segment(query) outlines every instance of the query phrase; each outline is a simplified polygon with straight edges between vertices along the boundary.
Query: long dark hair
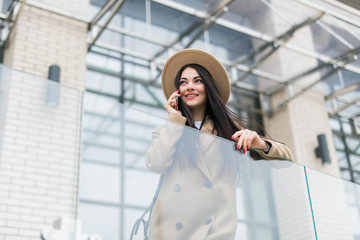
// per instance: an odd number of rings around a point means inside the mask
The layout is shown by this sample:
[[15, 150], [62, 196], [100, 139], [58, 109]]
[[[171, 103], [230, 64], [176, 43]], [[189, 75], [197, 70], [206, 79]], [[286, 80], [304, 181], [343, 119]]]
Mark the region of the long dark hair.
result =
[[[206, 109], [205, 115], [202, 123], [204, 123], [207, 116], [212, 120], [214, 124], [213, 133], [220, 137], [230, 140], [232, 135], [237, 131], [245, 127], [245, 120], [239, 115], [233, 112], [228, 108], [226, 107], [224, 102], [221, 97], [214, 80], [210, 73], [205, 68], [198, 64], [187, 64], [180, 69], [177, 74], [174, 83], [176, 89], [179, 89], [180, 84], [180, 80], [182, 73], [185, 69], [189, 67], [197, 71], [201, 78], [205, 86], [207, 98]], [[193, 117], [189, 107], [181, 101], [179, 97], [178, 106], [179, 109], [187, 120], [186, 125], [191, 127], [195, 127]]]

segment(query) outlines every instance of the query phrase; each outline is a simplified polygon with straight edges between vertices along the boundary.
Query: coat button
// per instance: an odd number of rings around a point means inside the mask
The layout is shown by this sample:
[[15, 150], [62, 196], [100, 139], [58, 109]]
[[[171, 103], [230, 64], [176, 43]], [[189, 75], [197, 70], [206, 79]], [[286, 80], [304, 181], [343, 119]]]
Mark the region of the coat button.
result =
[[179, 223], [176, 223], [176, 228], [177, 230], [181, 230], [183, 228], [183, 224], [181, 222], [177, 222]]
[[174, 190], [177, 192], [181, 190], [181, 186], [178, 184], [177, 184], [174, 186]]
[[211, 188], [212, 187], [212, 183], [209, 181], [208, 180], [205, 184], [206, 189], [207, 188]]
[[210, 219], [209, 217], [205, 222], [206, 225], [210, 224], [212, 221], [211, 217]]

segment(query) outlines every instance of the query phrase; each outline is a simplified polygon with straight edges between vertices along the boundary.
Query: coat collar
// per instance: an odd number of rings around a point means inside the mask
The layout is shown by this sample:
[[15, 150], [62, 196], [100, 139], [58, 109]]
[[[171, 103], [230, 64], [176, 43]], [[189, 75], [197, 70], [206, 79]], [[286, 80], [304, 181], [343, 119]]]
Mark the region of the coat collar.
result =
[[213, 120], [208, 116], [206, 116], [205, 121], [202, 126], [200, 130], [204, 132], [210, 133], [211, 134], [216, 135], [216, 132], [213, 132], [214, 126]]

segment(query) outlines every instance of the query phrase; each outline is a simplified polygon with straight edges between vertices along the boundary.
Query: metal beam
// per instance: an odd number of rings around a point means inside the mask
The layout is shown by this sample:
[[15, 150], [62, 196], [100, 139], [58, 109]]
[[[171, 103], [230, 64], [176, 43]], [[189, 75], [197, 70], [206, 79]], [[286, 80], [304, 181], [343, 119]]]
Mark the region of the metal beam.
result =
[[355, 60], [354, 57], [355, 55], [360, 53], [360, 46], [358, 47], [350, 50], [331, 60], [330, 62], [326, 63], [322, 63], [317, 66], [310, 69], [306, 71], [287, 80], [280, 85], [278, 85], [268, 89], [265, 93], [265, 94], [269, 95], [274, 94], [274, 93], [291, 84], [298, 80], [303, 78], [318, 71], [323, 68], [330, 66], [334, 66], [336, 69], [339, 68], [345, 68], [343, 67], [347, 65], [342, 62], [351, 62]]
[[[282, 41], [281, 40], [282, 35], [280, 35], [280, 36], [263, 45], [264, 47], [265, 48], [270, 46], [273, 47], [274, 45], [281, 46], [276, 43], [278, 43], [282, 44], [287, 47], [292, 46], [287, 44]], [[117, 51], [125, 54], [129, 54], [138, 58], [150, 61], [153, 60], [147, 56], [142, 55], [135, 52], [128, 52], [128, 50], [124, 49], [117, 49]], [[266, 35], [259, 33], [255, 31], [251, 32], [250, 29], [241, 30], [248, 32], [244, 34], [249, 34], [249, 30], [250, 31], [252, 35], [256, 35], [256, 37], [260, 37], [264, 40], [265, 40], [269, 41]], [[322, 67], [334, 64], [334, 61], [329, 60], [328, 64], [325, 64], [321, 67], [317, 66], [317, 69], [313, 69], [305, 73], [306, 76], [307, 75], [317, 71]], [[196, 25], [193, 30], [195, 30], [200, 26], [205, 23], [205, 25], [202, 29], [206, 28], [206, 16], [208, 16], [210, 12], [208, 14], [204, 14], [202, 18], [203, 21], [200, 21], [200, 24]], [[188, 14], [192, 14], [198, 17], [202, 16], [200, 11], [195, 10]], [[106, 44], [101, 43], [99, 47], [104, 47], [107, 49], [115, 50], [110, 45], [106, 46], [105, 47]], [[223, 20], [225, 19], [220, 19], [214, 18], [211, 24], [221, 22], [225, 21]], [[253, 68], [246, 68], [249, 73], [251, 72], [255, 74], [255, 71], [257, 71], [253, 65]], [[291, 28], [290, 30], [283, 34], [284, 39], [288, 39], [285, 37], [291, 37], [292, 35], [290, 34], [290, 36], [285, 36], [290, 33], [291, 33]], [[322, 57], [318, 54], [314, 53], [311, 57], [317, 58]], [[300, 76], [296, 77], [292, 80], [299, 79], [305, 75], [303, 74]], [[284, 87], [284, 84], [279, 82], [279, 80], [275, 80], [277, 82], [281, 84], [281, 88]], [[341, 64], [336, 67], [347, 67], [343, 64]], [[126, 34], [130, 35], [131, 33], [123, 31], [124, 34]], [[140, 38], [142, 37], [137, 35], [133, 37]], [[320, 19], [323, 13], [320, 13], [319, 17]], [[116, 31], [114, 27], [110, 27], [111, 29]], [[154, 82], [150, 82], [152, 83], [148, 85], [153, 85]], [[167, 44], [165, 48], [169, 49]], [[273, 78], [269, 78], [270, 80], [274, 80], [274, 79]], [[223, 8], [218, 9], [223, 11]], [[204, 31], [201, 31], [197, 34], [201, 33], [200, 34]], [[307, 53], [305, 53], [305, 55], [310, 55]], [[237, 69], [239, 65], [240, 64], [237, 64]], [[154, 43], [159, 45], [161, 45], [158, 43]], [[227, 1], [223, 1], [222, 3], [226, 2]], [[237, 25], [239, 26], [237, 27], [243, 27], [241, 26]], [[147, 40], [149, 39], [145, 39], [143, 40]], [[191, 40], [189, 43], [191, 44]], [[121, 29], [120, 31], [117, 32], [121, 32]], [[303, 51], [300, 52], [304, 53]], [[287, 84], [287, 82], [284, 83]], [[275, 41], [278, 40], [277, 42]], [[174, 46], [173, 44], [172, 47]], [[248, 58], [249, 60], [249, 55]]]
[[[243, 33], [252, 37], [260, 39], [264, 41], [271, 42], [271, 37], [261, 33], [245, 27], [235, 24], [229, 22], [223, 19], [216, 19], [215, 22], [220, 25], [233, 30]], [[182, 11], [186, 13], [200, 18], [205, 18], [206, 14], [196, 10], [192, 10], [188, 7], [178, 3], [165, 1], [161, 0], [153, 0], [153, 1], [166, 6]], [[331, 58], [319, 54], [307, 51], [303, 49], [298, 48], [289, 44], [285, 43], [284, 47], [297, 52], [304, 55], [309, 56], [318, 60], [326, 63], [330, 63]], [[118, 48], [107, 45], [106, 49], [117, 51], [128, 55], [128, 50]], [[351, 66], [343, 66], [343, 68], [347, 70], [355, 73], [360, 74], [360, 70], [355, 67]], [[108, 25], [107, 29], [126, 34], [129, 33], [123, 30], [115, 27], [109, 26]], [[266, 77], [268, 79], [279, 83], [282, 86], [276, 88], [281, 88], [285, 86], [279, 81], [280, 77], [275, 76], [270, 78]], [[148, 60], [152, 57], [137, 54], [133, 52], [132, 56], [142, 58], [140, 59]], [[249, 67], [245, 66], [240, 66], [239, 63], [236, 67], [242, 71], [248, 71]], [[151, 41], [152, 43], [160, 45], [165, 47], [166, 44], [162, 42], [155, 42]], [[252, 73], [258, 76], [263, 77], [262, 75], [258, 75], [258, 69], [253, 69]], [[138, 35], [129, 35], [141, 39]], [[147, 41], [150, 39], [143, 39]], [[102, 45], [98, 47], [103, 47]]]
[[[289, 30], [282, 34], [276, 37], [270, 42], [266, 43], [263, 45], [256, 51], [251, 54], [247, 57], [243, 59], [241, 59], [241, 62], [245, 62], [250, 59], [254, 57], [258, 54], [264, 51], [269, 47], [273, 48], [272, 49], [253, 64], [248, 71], [244, 72], [240, 77], [233, 82], [240, 81], [246, 78], [252, 71], [269, 57], [294, 36], [294, 33], [304, 27], [313, 23], [322, 17], [324, 15], [323, 11], [315, 16], [308, 19], [300, 23], [295, 25], [289, 29]], [[236, 63], [231, 64], [234, 65], [240, 62], [240, 60], [234, 62]]]
[[[156, 105], [148, 102], [140, 101], [136, 99], [132, 98], [125, 98], [125, 102], [129, 103], [133, 103], [152, 108], [162, 109], [162, 110], [164, 109], [163, 104], [159, 105]], [[93, 93], [97, 95], [105, 96], [110, 98], [117, 99], [120, 97], [117, 95], [109, 94], [93, 90], [89, 89], [87, 89], [86, 92]]]
[[[5, 48], [8, 46], [9, 42], [8, 43], [9, 38], [14, 30], [13, 26], [16, 26], [16, 24], [21, 13], [26, 3], [24, 2], [26, 1], [12, 1], [10, 4], [6, 17], [5, 27], [4, 25], [1, 32], [4, 36], [0, 37], [0, 46], [5, 46]], [[8, 28], [8, 31], [5, 35], [3, 32], [4, 28]]]
[[[167, 44], [166, 42], [150, 37], [143, 34], [134, 32], [127, 29], [113, 26], [108, 25], [107, 28], [107, 30], [117, 33], [123, 34], [134, 38], [148, 42], [161, 46], [166, 46]], [[98, 26], [100, 26], [99, 24]]]
[[[142, 80], [135, 77], [122, 75], [120, 76], [119, 73], [115, 73], [96, 66], [88, 65], [88, 69], [106, 74], [118, 77], [123, 77], [127, 78], [128, 80], [138, 82], [142, 84], [150, 85], [156, 87], [162, 87], [156, 82], [161, 74], [161, 72], [156, 76], [148, 81]], [[137, 53], [126, 49], [110, 46], [110, 45], [97, 42], [95, 45], [97, 47], [128, 55], [143, 60], [150, 60], [146, 56], [140, 55]], [[254, 68], [253, 73], [254, 74], [265, 79], [267, 79], [273, 82], [281, 84], [284, 80], [284, 79], [260, 70]], [[251, 86], [241, 82], [237, 82], [234, 87], [251, 91], [260, 92]], [[238, 64], [236, 68], [242, 71], [245, 71], [249, 69], [247, 66]], [[92, 52], [106, 56], [108, 56], [104, 53], [99, 52], [93, 49]], [[113, 56], [109, 56], [115, 59], [120, 59]], [[223, 65], [228, 66], [228, 63]]]
[[[339, 102], [341, 102], [345, 104], [349, 102], [349, 100], [345, 99], [342, 97], [336, 97], [335, 99]], [[360, 102], [356, 102], [352, 105], [359, 107], [360, 110]], [[359, 111], [358, 116], [360, 116], [360, 112]], [[356, 117], [356, 115], [353, 116]]]
[[[324, 11], [326, 14], [345, 22], [350, 25], [360, 28], [360, 23], [338, 13], [330, 10], [326, 8], [322, 7], [321, 7], [315, 3], [315, 5], [313, 2], [306, 0], [294, 0], [306, 6], [314, 9], [320, 11]], [[354, 12], [351, 14], [355, 14]]]
[[[314, 59], [320, 61], [324, 63], [331, 63], [333, 60], [334, 59], [330, 57], [323, 54], [318, 53], [314, 52], [304, 49], [298, 47], [290, 44], [285, 44], [285, 46], [284, 47], [290, 50], [298, 53], [303, 55]], [[355, 66], [347, 65], [345, 66], [342, 67], [342, 68], [347, 70], [356, 74], [360, 74], [360, 68]]]
[[330, 113], [329, 114], [330, 117], [332, 117], [336, 115], [341, 111], [344, 110], [352, 105], [357, 102], [360, 101], [360, 96], [359, 96], [354, 99], [348, 102], [335, 110]]
[[[201, 18], [196, 22], [188, 28], [182, 33], [174, 40], [157, 53], [152, 57], [151, 61], [155, 60], [158, 57], [169, 49], [171, 48], [178, 42], [195, 30], [200, 26], [206, 22], [207, 20], [213, 16], [233, 0], [224, 0], [206, 14], [203, 18]], [[225, 3], [226, 5], [223, 4]]]
[[102, 26], [96, 34], [95, 36], [90, 42], [88, 46], [88, 50], [89, 52], [91, 48], [95, 43], [96, 41], [100, 36], [114, 16], [120, 8], [124, 2], [124, 0], [118, 0], [114, 5], [109, 16], [107, 18], [104, 25]]
[[292, 26], [289, 30], [282, 34], [267, 42], [258, 48], [257, 50], [252, 52], [252, 53], [245, 57], [241, 57], [234, 61], [231, 65], [232, 66], [233, 66], [239, 63], [243, 63], [249, 60], [265, 50], [269, 47], [274, 47], [272, 46], [283, 44], [287, 41], [292, 37], [293, 37], [294, 33], [305, 26], [309, 25], [321, 18], [324, 14], [325, 13], [320, 13], [313, 17], [306, 20], [299, 24]]
[[279, 91], [285, 87], [285, 86], [289, 86], [292, 83], [298, 80], [317, 72], [323, 68], [331, 66], [333, 64], [329, 64], [321, 63], [319, 65], [306, 71], [295, 76], [287, 80], [282, 83], [272, 87], [268, 88], [264, 93], [267, 95], [271, 95]]
[[311, 89], [314, 86], [328, 77], [329, 77], [337, 71], [337, 69], [333, 69], [329, 71], [329, 72], [319, 79], [310, 84], [306, 87], [300, 90], [300, 91], [290, 98], [286, 99], [285, 101], [273, 108], [268, 111], [267, 110], [267, 114], [270, 118], [272, 116], [281, 109], [286, 106], [293, 100], [304, 93]]
[[[271, 42], [273, 38], [268, 35], [247, 27], [239, 25], [239, 24], [231, 22], [227, 20], [219, 18], [214, 22], [217, 24], [224, 27], [244, 34], [257, 39], [267, 42]], [[194, 16], [201, 18], [205, 18], [205, 13], [201, 12], [202, 11], [195, 10], [186, 6], [175, 2], [163, 0], [153, 0], [153, 1], [163, 5]], [[329, 63], [331, 59], [324, 55], [315, 52], [304, 50], [306, 49], [301, 49], [295, 46], [285, 42], [284, 47], [293, 51], [295, 51], [301, 54], [315, 59], [327, 63]], [[356, 67], [352, 66], [343, 66], [343, 68], [351, 72], [355, 73], [360, 74], [360, 69]], [[326, 14], [333, 14], [326, 12], [326, 9], [322, 9], [314, 4], [310, 4], [312, 5], [308, 7], [312, 7], [319, 11], [324, 12], [324, 10]], [[349, 19], [341, 15], [337, 14], [336, 16], [341, 20], [347, 22]]]
[[235, 0], [223, 0], [216, 8], [214, 11], [214, 12], [210, 17], [210, 18], [205, 21], [205, 24], [193, 38], [189, 41], [185, 47], [185, 48], [189, 48], [207, 29], [211, 27], [220, 16], [222, 16], [225, 11], [225, 9], [230, 3], [234, 1]]
[[338, 70], [337, 67], [341, 65], [340, 64], [346, 65], [348, 63], [354, 60], [355, 59], [348, 59], [345, 61], [342, 57], [339, 61], [339, 62], [336, 66], [335, 64], [334, 67], [323, 76], [319, 79], [313, 82], [304, 88], [300, 90], [300, 91], [290, 98], [285, 100], [285, 101], [273, 108], [268, 111], [267, 110], [267, 115], [270, 117], [275, 113], [281, 109], [286, 106], [293, 100], [296, 98], [309, 90], [317, 84], [322, 81], [329, 77], [333, 74]]
[[157, 105], [162, 106], [163, 104], [158, 98], [149, 88], [149, 86], [143, 85], [142, 86], [153, 98], [157, 104]]
[[98, 42], [92, 45], [104, 49], [120, 53], [140, 59], [148, 61], [150, 61], [150, 57], [146, 55], [124, 48], [120, 48], [122, 47], [115, 46], [105, 43]]
[[91, 65], [87, 65], [87, 69], [102, 73], [112, 76], [129, 80], [133, 82], [139, 83], [143, 85], [156, 87], [161, 88], [161, 85], [159, 84], [154, 84], [149, 81], [147, 81], [143, 79], [125, 74], [115, 72], [104, 69], [104, 68]]
[[325, 97], [326, 100], [331, 100], [332, 98], [340, 96], [345, 94], [349, 92], [355, 91], [359, 89], [360, 89], [360, 82], [358, 82], [356, 83], [351, 85], [345, 88], [343, 88], [326, 96]]
[[93, 26], [95, 26], [98, 22], [106, 13], [114, 4], [116, 0], [108, 0], [101, 9], [94, 17], [89, 23], [88, 26], [88, 31], [91, 31]]
[[[157, 97], [148, 87], [151, 86], [159, 89], [162, 87], [158, 84], [154, 84], [153, 82], [144, 80], [136, 77], [131, 76], [121, 73], [117, 73], [95, 66], [87, 65], [87, 69], [106, 74], [107, 75], [113, 76], [127, 80], [133, 83], [139, 83], [153, 98], [156, 103], [156, 106], [164, 106], [163, 105], [163, 104]], [[108, 97], [115, 98], [119, 96], [109, 94]], [[90, 92], [95, 92], [99, 95], [99, 92], [92, 90], [86, 90]], [[151, 106], [155, 106], [155, 105], [152, 104]]]

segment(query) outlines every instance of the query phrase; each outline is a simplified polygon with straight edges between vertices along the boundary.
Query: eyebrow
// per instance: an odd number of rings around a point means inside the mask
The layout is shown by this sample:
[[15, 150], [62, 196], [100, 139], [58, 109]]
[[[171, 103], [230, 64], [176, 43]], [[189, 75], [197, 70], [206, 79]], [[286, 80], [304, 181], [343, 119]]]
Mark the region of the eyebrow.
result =
[[[201, 78], [201, 76], [196, 76], [192, 79], [196, 79]], [[180, 80], [182, 79], [187, 80], [187, 78], [185, 77], [181, 77]]]

